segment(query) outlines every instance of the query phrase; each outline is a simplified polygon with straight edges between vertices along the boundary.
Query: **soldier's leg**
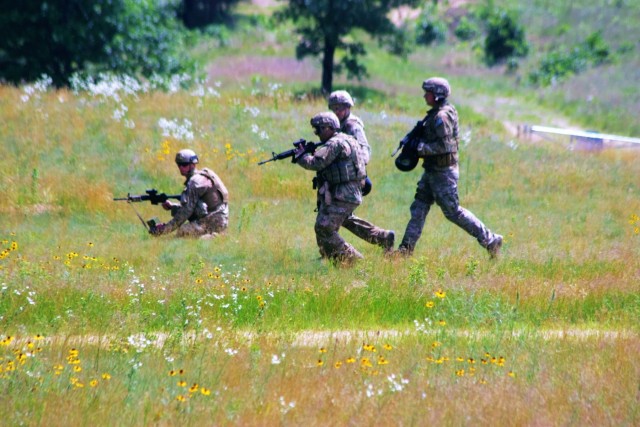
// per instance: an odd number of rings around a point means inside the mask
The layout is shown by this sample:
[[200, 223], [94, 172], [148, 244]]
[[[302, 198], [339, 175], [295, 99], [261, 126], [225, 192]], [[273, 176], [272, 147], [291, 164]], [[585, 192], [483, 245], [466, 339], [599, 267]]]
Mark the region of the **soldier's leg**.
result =
[[378, 245], [386, 248], [389, 246], [394, 246], [392, 241], [389, 245], [390, 240], [390, 236], [393, 232], [390, 230], [386, 230], [376, 226], [368, 221], [351, 214], [341, 225], [358, 237], [370, 243]]
[[342, 203], [334, 201], [330, 206], [324, 203], [320, 205], [314, 229], [316, 234], [317, 243], [319, 247], [321, 256], [336, 259], [343, 259], [362, 258], [362, 255], [343, 239], [337, 232], [345, 219], [349, 217], [357, 205], [346, 203]]
[[459, 205], [459, 200], [457, 187], [458, 175], [458, 169], [452, 166], [449, 170], [435, 176], [432, 185], [436, 201], [442, 210], [446, 218], [460, 227], [472, 236], [476, 238], [480, 245], [486, 248], [499, 237], [493, 233], [472, 213]]
[[224, 232], [228, 226], [228, 205], [225, 204], [215, 211], [209, 214], [197, 222], [199, 222], [206, 229], [207, 233], [211, 234]]
[[193, 221], [191, 222], [187, 222], [181, 225], [176, 232], [176, 236], [181, 238], [186, 237], [199, 237], [205, 235], [207, 232], [205, 228], [197, 221]]
[[408, 254], [412, 253], [418, 240], [421, 236], [427, 216], [434, 201], [427, 175], [425, 172], [419, 182], [414, 200], [410, 207], [411, 217], [408, 223], [401, 243], [399, 247], [399, 251]]

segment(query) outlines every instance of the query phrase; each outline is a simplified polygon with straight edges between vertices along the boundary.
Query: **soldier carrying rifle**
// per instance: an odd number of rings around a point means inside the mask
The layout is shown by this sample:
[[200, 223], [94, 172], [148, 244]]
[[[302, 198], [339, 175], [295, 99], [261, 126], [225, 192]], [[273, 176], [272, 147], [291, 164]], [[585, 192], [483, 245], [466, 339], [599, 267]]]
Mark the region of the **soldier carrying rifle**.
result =
[[205, 168], [200, 170], [196, 168], [198, 157], [195, 152], [189, 149], [182, 149], [176, 155], [175, 161], [181, 175], [186, 178], [185, 187], [180, 198], [180, 204], [167, 200], [162, 203], [163, 209], [171, 211], [172, 219], [166, 223], [159, 223], [150, 229], [150, 233], [156, 236], [170, 233], [177, 229], [177, 237], [192, 237], [211, 238], [227, 230], [229, 213], [228, 202], [228, 191], [220, 178], [212, 170]]
[[321, 256], [348, 266], [354, 261], [364, 257], [338, 234], [338, 230], [362, 202], [362, 182], [366, 176], [366, 162], [369, 153], [365, 149], [354, 137], [340, 132], [340, 121], [332, 111], [316, 114], [310, 121], [315, 133], [320, 139], [322, 146], [312, 153], [302, 145], [295, 150], [293, 161], [305, 169], [317, 171], [313, 186], [318, 189], [318, 212], [314, 229]]
[[449, 82], [442, 77], [432, 77], [423, 82], [422, 87], [426, 104], [430, 107], [425, 118], [417, 123], [413, 130], [399, 143], [403, 153], [394, 162], [401, 171], [411, 171], [422, 157], [424, 171], [418, 184], [414, 200], [410, 207], [411, 217], [407, 225], [404, 236], [397, 253], [408, 256], [412, 254], [424, 228], [426, 218], [434, 202], [440, 207], [445, 217], [475, 238], [480, 245], [486, 249], [492, 258], [498, 257], [504, 237], [491, 231], [471, 212], [460, 206], [457, 185], [459, 177], [458, 156], [458, 138], [459, 126], [457, 109], [447, 100], [451, 93]]

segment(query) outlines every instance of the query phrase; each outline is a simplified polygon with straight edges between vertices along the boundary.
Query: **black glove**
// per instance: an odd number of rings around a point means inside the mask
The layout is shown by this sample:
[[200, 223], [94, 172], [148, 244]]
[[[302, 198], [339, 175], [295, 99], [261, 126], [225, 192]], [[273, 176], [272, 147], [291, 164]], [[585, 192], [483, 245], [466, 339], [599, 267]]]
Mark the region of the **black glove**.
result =
[[159, 223], [149, 229], [149, 233], [154, 236], [158, 236], [162, 235], [165, 229], [166, 225], [163, 223]]
[[316, 148], [314, 143], [302, 140], [299, 144], [296, 144], [296, 149], [292, 158], [292, 162], [295, 163], [304, 155], [308, 153], [313, 154]]

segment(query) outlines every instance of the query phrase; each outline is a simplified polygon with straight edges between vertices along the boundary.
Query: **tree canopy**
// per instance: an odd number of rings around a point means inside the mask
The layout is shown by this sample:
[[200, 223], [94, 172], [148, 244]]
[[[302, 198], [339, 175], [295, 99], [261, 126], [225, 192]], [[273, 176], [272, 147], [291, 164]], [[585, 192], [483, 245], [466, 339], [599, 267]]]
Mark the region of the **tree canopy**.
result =
[[179, 72], [189, 67], [182, 46], [184, 39], [179, 23], [175, 18], [176, 3], [147, 0], [23, 0], [19, 2], [0, 1], [0, 6], [3, 12], [0, 16], [0, 26], [3, 30], [3, 36], [0, 40], [0, 79], [15, 83], [37, 80], [42, 74], [49, 75], [57, 86], [66, 85], [73, 73], [110, 71], [118, 73], [139, 74], [146, 76]]
[[[350, 77], [360, 78], [366, 74], [366, 68], [359, 59], [367, 53], [363, 43], [346, 37], [356, 29], [363, 30], [381, 42], [387, 44], [393, 53], [403, 53], [403, 46], [397, 42], [401, 32], [391, 21], [388, 16], [391, 9], [402, 5], [413, 6], [420, 2], [412, 0], [290, 0], [285, 8], [276, 15], [280, 19], [290, 19], [297, 25], [296, 32], [301, 36], [296, 49], [296, 56], [300, 59], [308, 55], [317, 56], [322, 55], [322, 80], [321, 85], [323, 92], [329, 93], [332, 89], [334, 71], [339, 72], [345, 69]], [[334, 58], [338, 49], [344, 54], [336, 65]]]

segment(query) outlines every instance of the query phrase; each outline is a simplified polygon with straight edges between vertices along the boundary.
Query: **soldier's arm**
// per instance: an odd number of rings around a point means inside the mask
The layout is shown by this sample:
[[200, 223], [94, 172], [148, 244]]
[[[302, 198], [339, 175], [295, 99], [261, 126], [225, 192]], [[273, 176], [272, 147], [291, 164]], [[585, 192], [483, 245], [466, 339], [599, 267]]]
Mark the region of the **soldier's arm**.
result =
[[195, 210], [198, 200], [198, 189], [194, 182], [189, 181], [186, 189], [182, 196], [181, 205], [176, 209], [174, 214], [173, 209], [172, 210], [173, 217], [167, 224], [166, 222], [164, 233], [169, 233], [176, 229], [192, 216]]
[[330, 142], [319, 148], [313, 155], [309, 153], [302, 156], [297, 162], [301, 167], [308, 170], [319, 171], [324, 169], [332, 163], [340, 154], [344, 149], [343, 144], [338, 142]]

